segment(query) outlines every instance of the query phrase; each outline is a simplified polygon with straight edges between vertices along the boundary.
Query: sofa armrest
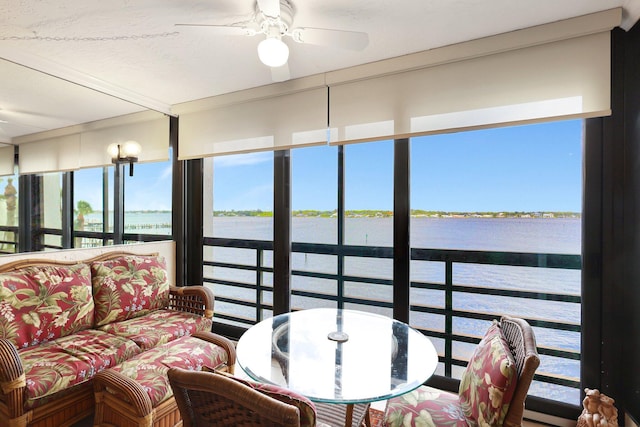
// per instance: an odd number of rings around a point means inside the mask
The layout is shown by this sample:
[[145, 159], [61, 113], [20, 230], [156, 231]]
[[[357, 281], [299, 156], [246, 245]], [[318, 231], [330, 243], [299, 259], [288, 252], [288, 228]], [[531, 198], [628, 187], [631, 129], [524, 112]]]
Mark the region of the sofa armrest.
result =
[[209, 319], [213, 319], [214, 296], [211, 290], [201, 285], [195, 286], [184, 286], [180, 287], [170, 286], [169, 308], [181, 311], [192, 313], [203, 316]]
[[131, 412], [138, 418], [145, 419], [140, 425], [146, 425], [151, 426], [153, 417], [153, 405], [149, 396], [140, 384], [134, 380], [118, 372], [108, 369], [106, 369], [96, 374], [93, 384], [94, 388], [94, 394], [96, 401], [96, 412], [95, 419], [102, 419], [104, 403], [105, 399], [112, 395], [116, 398], [120, 406], [126, 405]]
[[18, 418], [24, 415], [24, 390], [26, 386], [26, 379], [21, 360], [15, 347], [12, 342], [6, 339], [0, 338], [0, 392], [2, 395], [2, 399], [6, 404], [8, 413], [10, 419]]
[[235, 370], [236, 356], [236, 352], [234, 343], [229, 339], [223, 336], [216, 334], [212, 332], [195, 332], [193, 336], [209, 342], [223, 348], [227, 354], [227, 359], [226, 366], [217, 367], [215, 368], [233, 374]]

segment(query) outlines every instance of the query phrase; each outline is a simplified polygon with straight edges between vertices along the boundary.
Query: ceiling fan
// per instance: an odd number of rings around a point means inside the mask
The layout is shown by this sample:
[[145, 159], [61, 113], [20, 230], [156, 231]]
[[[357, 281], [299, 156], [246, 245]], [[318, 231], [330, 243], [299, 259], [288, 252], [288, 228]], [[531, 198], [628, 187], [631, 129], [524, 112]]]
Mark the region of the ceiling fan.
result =
[[180, 26], [208, 27], [217, 32], [222, 34], [252, 36], [261, 35], [265, 36], [258, 46], [258, 56], [263, 63], [270, 67], [273, 81], [284, 81], [290, 79], [290, 73], [288, 65], [289, 47], [281, 40], [286, 36], [299, 43], [337, 47], [357, 51], [363, 50], [368, 44], [368, 33], [351, 31], [321, 28], [300, 27], [296, 28], [292, 27], [295, 11], [292, 3], [288, 0], [256, 0], [255, 15], [253, 19], [247, 22], [229, 25], [201, 24], [175, 24]]

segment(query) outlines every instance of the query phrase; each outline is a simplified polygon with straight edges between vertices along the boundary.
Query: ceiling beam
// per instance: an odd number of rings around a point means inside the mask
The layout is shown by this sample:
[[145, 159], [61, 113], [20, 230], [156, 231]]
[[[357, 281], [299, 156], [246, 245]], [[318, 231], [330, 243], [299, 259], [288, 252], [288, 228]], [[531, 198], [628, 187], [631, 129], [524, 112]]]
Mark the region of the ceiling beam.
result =
[[6, 47], [0, 47], [0, 58], [4, 59], [8, 61], [79, 86], [87, 88], [118, 99], [152, 110], [173, 116], [170, 105], [101, 79], [39, 56], [34, 55], [14, 49]]

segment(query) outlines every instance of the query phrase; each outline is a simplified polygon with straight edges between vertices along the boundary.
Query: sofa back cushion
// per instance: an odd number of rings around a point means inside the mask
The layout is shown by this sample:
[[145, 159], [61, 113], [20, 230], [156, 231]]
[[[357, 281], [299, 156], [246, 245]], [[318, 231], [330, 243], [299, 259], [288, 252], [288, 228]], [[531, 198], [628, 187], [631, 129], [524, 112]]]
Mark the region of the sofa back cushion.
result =
[[0, 274], [0, 336], [10, 340], [20, 349], [65, 336], [92, 327], [94, 320], [94, 302], [92, 296], [90, 269], [88, 265], [80, 263], [75, 265], [63, 266], [31, 266]]
[[161, 308], [167, 307], [169, 302], [169, 284], [166, 271], [166, 264], [163, 256], [150, 256], [128, 255], [105, 261], [96, 261], [91, 264], [91, 272], [94, 298], [96, 307], [95, 318], [96, 326], [100, 326], [110, 323], [138, 317]]

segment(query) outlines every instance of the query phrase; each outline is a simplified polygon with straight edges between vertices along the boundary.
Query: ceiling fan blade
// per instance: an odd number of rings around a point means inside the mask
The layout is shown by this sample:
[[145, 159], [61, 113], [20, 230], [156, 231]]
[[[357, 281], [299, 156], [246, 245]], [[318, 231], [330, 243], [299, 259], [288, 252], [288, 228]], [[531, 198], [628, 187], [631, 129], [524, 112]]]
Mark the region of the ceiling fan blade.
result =
[[290, 72], [289, 68], [288, 63], [286, 63], [282, 66], [278, 67], [271, 67], [271, 71], [272, 79], [275, 82], [281, 82], [286, 81], [290, 79]]
[[368, 34], [363, 32], [315, 28], [308, 28], [297, 28], [292, 31], [292, 36], [295, 41], [301, 43], [328, 46], [333, 46], [346, 49], [358, 51], [363, 50], [368, 45], [369, 41]]
[[257, 0], [258, 7], [262, 12], [263, 14], [273, 18], [280, 17], [280, 0]]
[[189, 28], [206, 28], [211, 31], [218, 34], [227, 35], [237, 35], [252, 36], [256, 34], [256, 29], [246, 26], [230, 26], [226, 25], [204, 24], [181, 24], [173, 24], [177, 26]]

